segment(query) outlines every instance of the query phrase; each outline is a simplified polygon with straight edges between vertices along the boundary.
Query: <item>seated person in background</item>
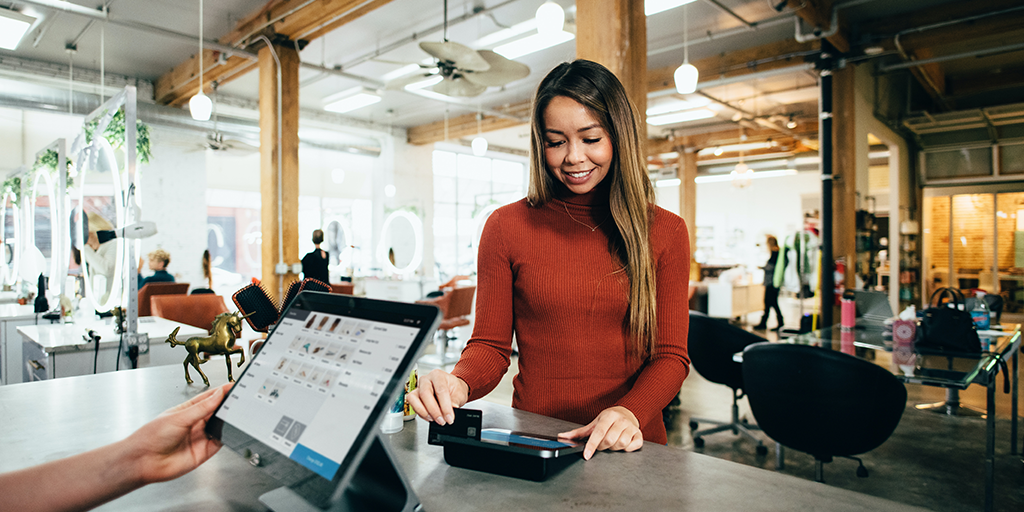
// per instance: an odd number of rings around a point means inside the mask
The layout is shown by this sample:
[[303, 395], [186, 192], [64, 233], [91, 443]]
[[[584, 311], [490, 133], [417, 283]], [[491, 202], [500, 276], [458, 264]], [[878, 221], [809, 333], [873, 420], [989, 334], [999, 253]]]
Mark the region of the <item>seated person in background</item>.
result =
[[175, 282], [174, 276], [167, 272], [166, 268], [170, 261], [170, 256], [168, 252], [162, 249], [158, 249], [148, 253], [148, 261], [149, 269], [154, 271], [154, 275], [144, 278], [141, 276], [141, 260], [139, 265], [138, 288], [142, 288], [146, 284], [154, 282]]
[[302, 265], [303, 278], [313, 278], [325, 284], [329, 284], [329, 253], [321, 249], [320, 245], [324, 240], [324, 233], [320, 228], [313, 231], [312, 239], [315, 249], [304, 256], [301, 261]]
[[214, 455], [221, 447], [221, 442], [207, 438], [205, 424], [230, 388], [229, 383], [205, 392], [180, 405], [166, 411], [123, 440], [71, 457], [0, 475], [0, 492], [3, 510], [36, 511], [88, 510], [149, 484], [175, 479], [193, 470]]

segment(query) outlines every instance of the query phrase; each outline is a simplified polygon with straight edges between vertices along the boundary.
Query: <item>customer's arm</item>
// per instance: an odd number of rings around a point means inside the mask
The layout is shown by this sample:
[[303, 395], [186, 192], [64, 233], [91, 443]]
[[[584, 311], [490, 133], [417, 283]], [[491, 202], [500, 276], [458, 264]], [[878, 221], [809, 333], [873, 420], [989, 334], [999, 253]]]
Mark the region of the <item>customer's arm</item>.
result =
[[221, 401], [230, 383], [206, 392], [180, 405], [166, 411], [125, 439], [82, 454], [14, 472], [0, 475], [0, 495], [4, 510], [31, 511], [61, 511], [86, 510], [100, 505], [150, 483], [170, 480], [186, 474], [207, 460], [220, 449], [219, 441], [208, 439], [205, 433], [206, 422]]

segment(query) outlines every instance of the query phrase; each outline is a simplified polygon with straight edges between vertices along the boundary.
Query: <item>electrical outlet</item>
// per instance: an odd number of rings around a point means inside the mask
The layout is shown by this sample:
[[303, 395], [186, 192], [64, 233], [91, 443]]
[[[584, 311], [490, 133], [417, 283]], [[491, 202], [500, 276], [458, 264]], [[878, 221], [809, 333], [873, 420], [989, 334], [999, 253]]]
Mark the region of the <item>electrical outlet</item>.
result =
[[129, 346], [139, 346], [139, 353], [144, 354], [149, 352], [149, 337], [147, 333], [138, 333], [134, 335], [125, 336], [125, 343]]

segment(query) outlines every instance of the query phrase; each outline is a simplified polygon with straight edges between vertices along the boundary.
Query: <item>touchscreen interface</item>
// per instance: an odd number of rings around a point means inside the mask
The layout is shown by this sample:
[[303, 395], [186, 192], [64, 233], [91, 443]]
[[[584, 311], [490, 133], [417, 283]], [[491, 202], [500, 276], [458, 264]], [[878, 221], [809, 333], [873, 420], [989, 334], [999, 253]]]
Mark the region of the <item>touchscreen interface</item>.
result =
[[292, 307], [217, 412], [216, 416], [328, 480], [332, 480], [396, 370], [419, 331], [420, 327], [302, 310]]

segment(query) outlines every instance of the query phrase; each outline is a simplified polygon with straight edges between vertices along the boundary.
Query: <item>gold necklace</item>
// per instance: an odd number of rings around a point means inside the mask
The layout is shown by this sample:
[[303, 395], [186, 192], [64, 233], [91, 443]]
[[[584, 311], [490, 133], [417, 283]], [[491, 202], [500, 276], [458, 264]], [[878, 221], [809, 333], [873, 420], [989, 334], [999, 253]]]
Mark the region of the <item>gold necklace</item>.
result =
[[563, 207], [568, 216], [574, 221], [579, 224], [589, 229], [593, 232], [597, 230], [611, 215], [606, 216], [603, 220], [596, 225], [592, 227], [589, 225], [576, 219], [568, 210], [564, 202], [563, 203]]

